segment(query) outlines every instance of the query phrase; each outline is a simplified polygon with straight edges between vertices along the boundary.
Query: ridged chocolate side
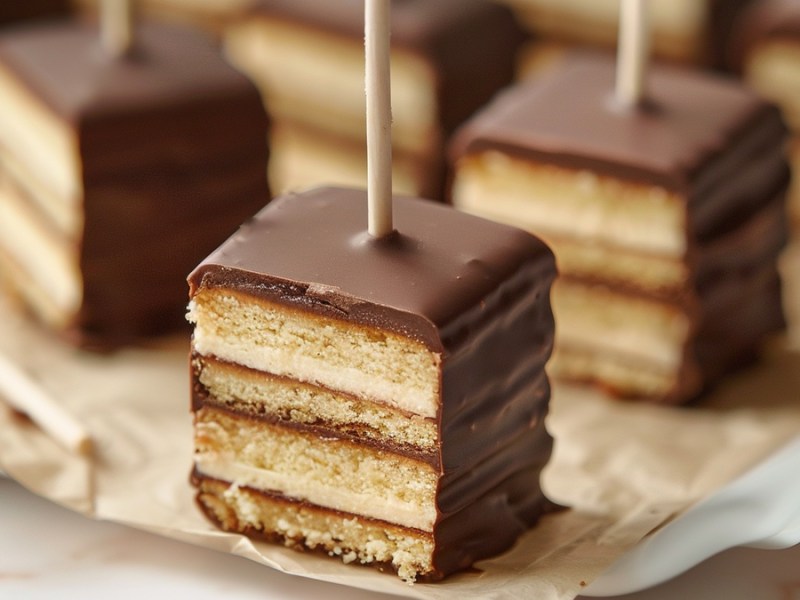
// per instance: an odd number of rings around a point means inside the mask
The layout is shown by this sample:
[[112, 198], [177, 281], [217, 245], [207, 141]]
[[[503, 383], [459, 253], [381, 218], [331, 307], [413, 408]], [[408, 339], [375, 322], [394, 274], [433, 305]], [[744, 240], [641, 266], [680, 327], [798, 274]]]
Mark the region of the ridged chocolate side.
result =
[[[441, 108], [440, 122], [446, 135], [486, 102], [499, 89], [513, 80], [516, 54], [525, 36], [508, 8], [487, 0], [391, 0], [392, 44], [423, 56], [433, 65], [438, 81], [438, 91]], [[252, 14], [284, 20], [351, 38], [360, 42], [364, 34], [364, 0], [262, 0], [252, 9]]]
[[[395, 222], [403, 235], [377, 242], [363, 237], [366, 213], [365, 193], [359, 191], [327, 188], [277, 199], [205, 261], [189, 277], [192, 295], [202, 286], [228, 287], [348, 321], [386, 328], [423, 341], [443, 355], [439, 450], [443, 469], [438, 492], [435, 563], [439, 576], [467, 567], [477, 560], [505, 549], [540, 516], [547, 504], [539, 485], [539, 473], [550, 457], [553, 442], [543, 425], [551, 392], [543, 367], [552, 350], [554, 327], [548, 292], [555, 275], [554, 257], [544, 244], [520, 230], [479, 219], [430, 202], [404, 198], [395, 198]], [[293, 239], [297, 253], [280, 252]]]
[[266, 171], [268, 156], [266, 137], [267, 119], [258, 91], [252, 83], [225, 62], [211, 40], [194, 31], [179, 26], [142, 23], [137, 29], [136, 45], [130, 57], [116, 60], [104, 54], [97, 29], [85, 23], [66, 21], [19, 28], [0, 38], [0, 61], [56, 114], [76, 129], [81, 165], [85, 227], [80, 244], [80, 259], [85, 282], [84, 302], [70, 332], [81, 344], [118, 346], [135, 338], [185, 326], [185, 274], [247, 218], [269, 201]]

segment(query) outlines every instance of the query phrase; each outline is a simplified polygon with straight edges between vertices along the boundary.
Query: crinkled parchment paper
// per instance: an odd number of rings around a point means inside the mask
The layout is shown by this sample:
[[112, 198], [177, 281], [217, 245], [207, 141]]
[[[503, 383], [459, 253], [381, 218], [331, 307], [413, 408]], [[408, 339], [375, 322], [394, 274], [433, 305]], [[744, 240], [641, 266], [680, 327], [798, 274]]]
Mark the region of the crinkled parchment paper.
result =
[[548, 516], [504, 556], [479, 563], [477, 572], [459, 574], [437, 584], [406, 584], [392, 576], [224, 533], [211, 528], [195, 507], [188, 479], [192, 457], [187, 356], [189, 344], [185, 338], [163, 341], [158, 348], [126, 350], [112, 355], [97, 356], [65, 347], [21, 319], [10, 317], [0, 325], [0, 351], [11, 357], [87, 426], [96, 444], [92, 459], [70, 455], [29, 422], [0, 404], [0, 468], [33, 491], [88, 516], [114, 521], [246, 557], [285, 572], [381, 592], [416, 598], [507, 598], [570, 599], [648, 533], [773, 452], [800, 431], [800, 249], [792, 249], [784, 262], [792, 331], [769, 345], [763, 362], [733, 376], [699, 404], [682, 408], [647, 406], [610, 401], [585, 390], [556, 385], [548, 425], [556, 440], [555, 453], [544, 479], [550, 498], [573, 508]]

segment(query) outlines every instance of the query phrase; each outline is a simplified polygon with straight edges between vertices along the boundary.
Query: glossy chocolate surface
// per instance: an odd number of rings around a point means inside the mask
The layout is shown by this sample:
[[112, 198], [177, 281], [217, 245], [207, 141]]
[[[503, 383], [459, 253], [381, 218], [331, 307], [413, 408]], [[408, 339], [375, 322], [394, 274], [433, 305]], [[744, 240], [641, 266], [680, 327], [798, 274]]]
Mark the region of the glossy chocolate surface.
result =
[[83, 188], [84, 229], [80, 243], [80, 259], [84, 282], [84, 301], [72, 327], [76, 340], [94, 345], [115, 345], [166, 330], [185, 327], [185, 275], [244, 220], [268, 202], [266, 116], [259, 93], [251, 82], [227, 64], [211, 40], [189, 28], [141, 22], [131, 56], [114, 60], [103, 51], [96, 27], [72, 20], [16, 28], [0, 36], [0, 65], [10, 71], [43, 104], [75, 130]]
[[[366, 193], [338, 188], [323, 188], [278, 198], [211, 255], [190, 276], [191, 296], [202, 287], [228, 288], [353, 322], [392, 330], [422, 341], [442, 355], [440, 430], [437, 465], [441, 475], [437, 497], [435, 578], [468, 567], [476, 560], [505, 550], [541, 515], [548, 505], [539, 485], [539, 474], [551, 455], [552, 441], [544, 426], [551, 391], [544, 367], [553, 347], [554, 324], [548, 295], [555, 273], [554, 256], [543, 243], [521, 230], [479, 219], [435, 203], [409, 198], [394, 198], [394, 219], [399, 233], [377, 241], [366, 234]], [[195, 408], [210, 400], [196, 384], [194, 391]]]
[[[525, 36], [508, 8], [487, 0], [391, 0], [391, 45], [422, 55], [431, 64], [437, 78], [440, 107], [439, 117], [445, 133], [449, 132], [488, 100], [499, 89], [512, 81], [517, 51]], [[364, 0], [260, 0], [253, 10], [254, 15], [283, 20], [351, 38], [354, 43], [362, 44], [364, 35]]]

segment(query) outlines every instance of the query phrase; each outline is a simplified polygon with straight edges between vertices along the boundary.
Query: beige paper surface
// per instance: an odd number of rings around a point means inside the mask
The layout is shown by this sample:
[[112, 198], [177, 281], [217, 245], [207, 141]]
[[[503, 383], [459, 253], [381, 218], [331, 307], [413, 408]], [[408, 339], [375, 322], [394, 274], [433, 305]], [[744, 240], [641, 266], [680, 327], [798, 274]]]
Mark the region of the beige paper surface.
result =
[[303, 554], [218, 531], [209, 525], [195, 507], [188, 479], [192, 456], [187, 356], [188, 340], [173, 339], [154, 349], [132, 349], [105, 356], [90, 355], [64, 346], [21, 319], [9, 318], [0, 325], [0, 351], [15, 360], [84, 423], [96, 441], [93, 460], [70, 455], [32, 425], [0, 404], [0, 467], [31, 490], [89, 516], [119, 522], [189, 542], [241, 555], [282, 571], [348, 585], [415, 598], [572, 599], [626, 550], [655, 528], [738, 475], [800, 433], [800, 259], [800, 249], [794, 248], [784, 263], [792, 331], [771, 344], [762, 363], [733, 376], [702, 402], [687, 408], [647, 406], [610, 401], [584, 389], [555, 386], [548, 425], [556, 440], [556, 451], [544, 479], [550, 498], [574, 508], [547, 517], [507, 554], [478, 564], [480, 572], [459, 574], [440, 583], [407, 585], [394, 577], [309, 554]]

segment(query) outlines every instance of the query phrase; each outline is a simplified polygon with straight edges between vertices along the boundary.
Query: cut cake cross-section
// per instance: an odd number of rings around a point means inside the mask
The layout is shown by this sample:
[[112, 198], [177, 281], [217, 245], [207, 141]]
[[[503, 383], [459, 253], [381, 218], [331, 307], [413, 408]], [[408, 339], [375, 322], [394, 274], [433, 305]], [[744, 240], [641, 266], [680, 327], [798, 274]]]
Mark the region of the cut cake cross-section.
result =
[[340, 188], [323, 188], [277, 198], [190, 274], [190, 319], [194, 324], [192, 355], [195, 462], [193, 477], [200, 506], [220, 527], [302, 548], [320, 549], [345, 560], [391, 567], [404, 579], [437, 579], [507, 549], [550, 505], [540, 489], [539, 476], [551, 453], [552, 441], [544, 426], [551, 392], [544, 367], [551, 352], [554, 326], [548, 293], [555, 274], [554, 256], [542, 242], [523, 231], [467, 215], [428, 201], [396, 196], [394, 204], [396, 232], [374, 239], [366, 231], [366, 192]]

